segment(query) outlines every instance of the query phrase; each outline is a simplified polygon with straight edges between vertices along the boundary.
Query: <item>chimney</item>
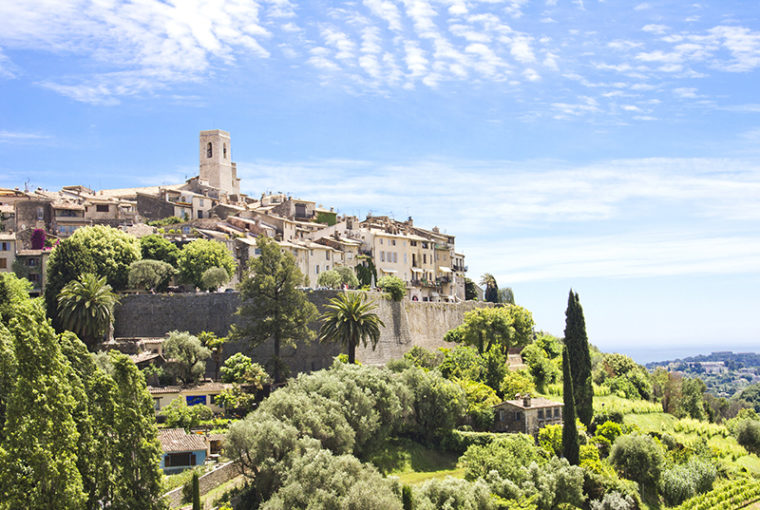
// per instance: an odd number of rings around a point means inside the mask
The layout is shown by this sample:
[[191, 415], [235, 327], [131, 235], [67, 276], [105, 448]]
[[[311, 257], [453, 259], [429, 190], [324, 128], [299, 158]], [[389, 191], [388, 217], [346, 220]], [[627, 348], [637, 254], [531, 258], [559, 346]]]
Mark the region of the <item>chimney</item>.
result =
[[531, 398], [530, 394], [526, 394], [525, 396], [524, 394], [522, 398], [523, 402], [523, 406], [527, 408], [531, 406]]

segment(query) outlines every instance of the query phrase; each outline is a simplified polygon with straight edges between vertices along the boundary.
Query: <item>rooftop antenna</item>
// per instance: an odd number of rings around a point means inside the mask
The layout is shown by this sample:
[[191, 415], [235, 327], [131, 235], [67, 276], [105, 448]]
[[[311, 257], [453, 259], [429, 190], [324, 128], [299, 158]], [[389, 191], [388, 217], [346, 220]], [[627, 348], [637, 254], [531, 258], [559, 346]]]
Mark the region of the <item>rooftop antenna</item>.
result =
[[25, 188], [25, 192], [29, 193], [29, 188], [30, 180], [31, 179], [27, 178], [24, 184]]

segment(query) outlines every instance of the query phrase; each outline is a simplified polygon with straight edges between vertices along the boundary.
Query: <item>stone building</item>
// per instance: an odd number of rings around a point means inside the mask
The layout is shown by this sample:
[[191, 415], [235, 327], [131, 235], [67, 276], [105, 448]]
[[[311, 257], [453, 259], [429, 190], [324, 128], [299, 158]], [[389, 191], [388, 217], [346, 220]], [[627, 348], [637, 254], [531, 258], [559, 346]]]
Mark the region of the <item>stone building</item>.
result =
[[16, 235], [12, 232], [0, 232], [0, 272], [13, 272], [13, 264], [16, 259]]
[[540, 429], [547, 425], [562, 423], [562, 410], [563, 404], [542, 398], [532, 398], [528, 395], [512, 400], [508, 400], [494, 406], [495, 415], [494, 432], [516, 432], [536, 435]]

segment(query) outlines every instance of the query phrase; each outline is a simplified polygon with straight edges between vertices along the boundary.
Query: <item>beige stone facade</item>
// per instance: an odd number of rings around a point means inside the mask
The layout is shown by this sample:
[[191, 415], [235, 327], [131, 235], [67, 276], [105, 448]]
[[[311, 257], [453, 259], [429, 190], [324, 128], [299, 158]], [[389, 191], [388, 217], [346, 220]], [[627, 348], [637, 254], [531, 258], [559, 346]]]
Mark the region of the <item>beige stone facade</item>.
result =
[[513, 400], [508, 400], [494, 406], [495, 417], [494, 426], [494, 432], [518, 432], [536, 435], [541, 428], [551, 424], [561, 424], [563, 404], [542, 398], [533, 398], [526, 396]]

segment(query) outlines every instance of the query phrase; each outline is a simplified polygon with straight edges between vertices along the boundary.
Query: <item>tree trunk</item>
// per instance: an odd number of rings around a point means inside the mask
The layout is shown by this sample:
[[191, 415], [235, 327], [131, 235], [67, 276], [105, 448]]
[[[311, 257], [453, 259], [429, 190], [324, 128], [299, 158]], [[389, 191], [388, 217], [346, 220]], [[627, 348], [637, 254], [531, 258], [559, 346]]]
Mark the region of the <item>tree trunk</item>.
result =
[[280, 365], [280, 340], [278, 336], [274, 336], [274, 355], [273, 360], [274, 364], [273, 369], [273, 378], [275, 383], [277, 384], [281, 382]]
[[350, 338], [348, 346], [348, 361], [349, 365], [351, 365], [355, 364], [355, 352], [356, 344], [354, 340]]

